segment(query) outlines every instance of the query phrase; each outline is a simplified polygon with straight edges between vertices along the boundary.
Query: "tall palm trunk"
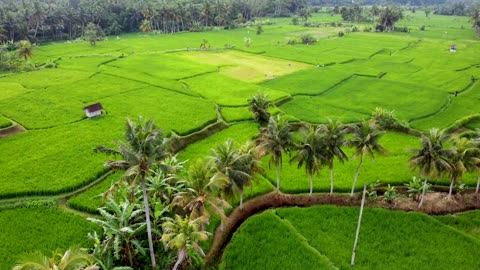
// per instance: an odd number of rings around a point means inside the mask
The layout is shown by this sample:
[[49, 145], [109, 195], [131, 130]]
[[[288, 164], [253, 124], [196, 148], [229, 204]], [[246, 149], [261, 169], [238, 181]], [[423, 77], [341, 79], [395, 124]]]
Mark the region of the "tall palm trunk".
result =
[[[221, 220], [220, 231], [223, 232], [224, 230], [224, 221], [222, 217]], [[222, 214], [225, 214], [224, 210], [224, 206], [223, 205], [221, 206]]]
[[477, 184], [475, 194], [478, 194], [480, 187], [480, 174], [477, 179]]
[[277, 187], [277, 192], [281, 191], [280, 190], [280, 166], [278, 163], [276, 166], [276, 171]]
[[240, 209], [243, 209], [243, 193], [244, 193], [242, 189], [240, 192]]
[[452, 194], [454, 186], [455, 181], [455, 177], [452, 176], [451, 178], [451, 182], [449, 190], [448, 198], [450, 198]]
[[363, 155], [360, 160], [360, 162], [357, 168], [354, 179], [351, 192], [350, 196], [352, 197], [354, 196], [354, 192], [356, 184], [358, 177], [363, 161]]
[[155, 252], [154, 254], [153, 244], [152, 233], [150, 217], [150, 212], [146, 187], [145, 177], [145, 173], [142, 173], [142, 188], [144, 204], [146, 219], [147, 229], [147, 233], [149, 245], [150, 257], [151, 257], [152, 269], [154, 270], [156, 269]]
[[310, 191], [309, 195], [311, 196], [313, 192], [313, 173], [311, 173], [309, 174], [310, 178]]
[[420, 201], [418, 207], [419, 208], [421, 208], [423, 204], [424, 199], [426, 191], [427, 183], [427, 178], [425, 178], [425, 180], [423, 184], [423, 187], [421, 196]]
[[333, 161], [330, 168], [330, 193], [331, 197], [333, 195], [334, 179], [334, 168]]

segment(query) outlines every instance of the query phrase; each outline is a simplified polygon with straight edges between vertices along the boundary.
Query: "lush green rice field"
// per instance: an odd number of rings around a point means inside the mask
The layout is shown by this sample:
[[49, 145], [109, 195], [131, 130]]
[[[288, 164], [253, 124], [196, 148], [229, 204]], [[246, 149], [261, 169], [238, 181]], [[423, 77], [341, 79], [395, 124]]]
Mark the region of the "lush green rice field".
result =
[[95, 224], [88, 221], [83, 217], [53, 206], [47, 207], [37, 206], [29, 208], [13, 209], [0, 211], [0, 244], [0, 269], [9, 269], [24, 255], [39, 251], [47, 255], [51, 255], [52, 251], [58, 248], [65, 250], [74, 244], [86, 247], [91, 246], [86, 234], [98, 229]]
[[[428, 19], [420, 12], [407, 15], [399, 24], [411, 27], [411, 33], [349, 33], [342, 39], [336, 35], [347, 26], [324, 26], [313, 28], [290, 25], [290, 18], [271, 19], [272, 25], [264, 25], [264, 33], [255, 36], [255, 28], [161, 35], [132, 33], [99, 42], [94, 48], [86, 42], [60, 42], [36, 47], [33, 61], [39, 64], [53, 60], [58, 67], [29, 72], [0, 74], [0, 127], [9, 119], [22, 125], [27, 131], [0, 140], [0, 198], [35, 195], [52, 195], [74, 190], [91, 182], [105, 173], [103, 165], [108, 157], [91, 151], [98, 145], [112, 145], [112, 141], [122, 138], [125, 117], [153, 118], [166, 134], [188, 135], [222, 118], [230, 124], [229, 128], [189, 146], [179, 154], [179, 159], [192, 161], [210, 155], [210, 149], [230, 138], [241, 144], [257, 135], [258, 128], [247, 108], [247, 100], [261, 89], [273, 101], [283, 101], [270, 112], [285, 114], [291, 120], [324, 123], [328, 117], [350, 123], [367, 118], [375, 107], [380, 106], [395, 112], [399, 119], [420, 130], [436, 127], [447, 127], [459, 119], [479, 111], [480, 90], [479, 43], [466, 18], [432, 15]], [[264, 221], [251, 219], [249, 233], [261, 233], [265, 255], [279, 260], [252, 260], [241, 264], [247, 268], [255, 263], [265, 268], [317, 268], [346, 267], [346, 258], [350, 245], [350, 221], [355, 215], [352, 209], [311, 208], [323, 217], [335, 212], [346, 220], [337, 218], [339, 231], [349, 232], [319, 239], [296, 219], [298, 210], [282, 210], [264, 213]], [[390, 260], [397, 268], [442, 269], [441, 264], [456, 266], [457, 260], [465, 260], [473, 270], [478, 266], [459, 242], [478, 244], [474, 240], [425, 216], [367, 210], [368, 219], [373, 220], [373, 213], [385, 218], [386, 227], [397, 225], [399, 217], [419, 223], [423, 231], [413, 231], [413, 225], [385, 238], [380, 244], [364, 248], [381, 252], [386, 244], [385, 254], [367, 258], [359, 253], [359, 269], [384, 268]], [[0, 242], [18, 246], [0, 246], [1, 254], [17, 254], [35, 249], [50, 250], [58, 246], [65, 247], [73, 243], [85, 244], [85, 230], [92, 230], [80, 221], [71, 224], [69, 220], [79, 218], [60, 210], [40, 208], [45, 218], [35, 216], [33, 209], [4, 210], [0, 214]], [[364, 163], [357, 186], [373, 181], [402, 185], [417, 174], [407, 167], [408, 149], [420, 146], [418, 138], [391, 132], [380, 141], [389, 151], [389, 155]], [[308, 179], [304, 172], [288, 162], [290, 156], [284, 155], [281, 188], [284, 192], [307, 192]], [[103, 192], [120, 175], [114, 175], [68, 202], [69, 206], [92, 213], [101, 203], [95, 196]], [[335, 164], [335, 191], [349, 191], [358, 160], [352, 160], [343, 165]], [[465, 214], [439, 220], [477, 237], [476, 214]], [[245, 195], [251, 197], [271, 191], [275, 172], [264, 158], [266, 172]], [[20, 250], [23, 243], [12, 230], [31, 230], [8, 223], [13, 215], [25, 218], [25, 226], [38, 226], [28, 238], [40, 241]], [[454, 236], [448, 244], [459, 248], [458, 256], [450, 262], [441, 249], [433, 252], [434, 245], [442, 234], [453, 231]], [[409, 251], [388, 246], [409, 233], [417, 234], [426, 244], [425, 250], [417, 248]], [[82, 107], [101, 101], [106, 113], [97, 119], [86, 119]], [[307, 32], [319, 40], [315, 45], [287, 45], [287, 40], [298, 39]], [[324, 170], [314, 179], [314, 191], [328, 190], [328, 172]], [[325, 23], [341, 21], [341, 17], [320, 13], [313, 16], [310, 20]], [[284, 245], [278, 254], [287, 254], [296, 250], [299, 261], [284, 262], [273, 248]], [[60, 231], [59, 243], [33, 236], [39, 234], [47, 236], [53, 233], [49, 229]], [[334, 221], [304, 219], [306, 223], [332, 228]], [[227, 270], [242, 263], [233, 262], [228, 251], [222, 266]], [[438, 262], [425, 261], [416, 253], [440, 258]], [[210, 50], [198, 50], [203, 39], [209, 40]], [[14, 257], [2, 261], [1, 269], [12, 265]], [[474, 185], [475, 176], [466, 176], [464, 182]], [[272, 231], [257, 230], [263, 221]], [[438, 234], [426, 230], [428, 226], [441, 228]], [[459, 51], [451, 54], [448, 49], [454, 43]], [[466, 124], [467, 128], [479, 127], [477, 121]], [[289, 235], [282, 244], [276, 235]], [[244, 42], [245, 37], [251, 37], [251, 46], [247, 47]], [[391, 250], [399, 256], [381, 257]], [[417, 30], [421, 24], [427, 25], [425, 31]], [[231, 202], [234, 206], [239, 202], [236, 197]], [[416, 248], [418, 241], [411, 237]]]
[[[243, 224], [234, 235], [223, 256], [221, 269], [278, 269], [285, 267], [289, 269], [305, 269], [305, 265], [309, 265], [312, 269], [351, 269], [350, 262], [359, 210], [351, 207], [318, 206], [306, 208], [286, 208], [267, 211], [252, 217]], [[367, 208], [364, 212], [354, 269], [478, 269], [480, 265], [476, 257], [479, 257], [480, 240], [453, 227], [445, 225], [434, 218], [423, 214], [401, 212]], [[478, 223], [470, 227], [479, 228]]]
[[5, 128], [6, 128], [12, 125], [12, 122], [8, 119], [0, 115], [0, 129]]

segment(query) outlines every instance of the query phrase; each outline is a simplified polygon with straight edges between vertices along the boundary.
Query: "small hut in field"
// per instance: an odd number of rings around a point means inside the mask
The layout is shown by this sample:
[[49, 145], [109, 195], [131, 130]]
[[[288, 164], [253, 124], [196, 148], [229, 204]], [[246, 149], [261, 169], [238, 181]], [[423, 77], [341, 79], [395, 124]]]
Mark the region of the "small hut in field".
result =
[[90, 105], [83, 108], [83, 109], [85, 113], [88, 118], [92, 118], [101, 115], [103, 110], [103, 106], [99, 103], [95, 103], [95, 104]]

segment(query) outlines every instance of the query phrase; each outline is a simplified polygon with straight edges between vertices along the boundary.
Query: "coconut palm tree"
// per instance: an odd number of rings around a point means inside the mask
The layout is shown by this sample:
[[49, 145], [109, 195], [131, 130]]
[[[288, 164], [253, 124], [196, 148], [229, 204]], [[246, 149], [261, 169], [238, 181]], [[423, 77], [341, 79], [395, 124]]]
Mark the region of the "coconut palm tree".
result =
[[[475, 145], [476, 150], [474, 151], [474, 155], [478, 158], [480, 158], [480, 129], [476, 129], [476, 136], [473, 138], [472, 139], [473, 144]], [[477, 178], [477, 182], [475, 194], [478, 194], [480, 187], [480, 166], [476, 167], [477, 166], [469, 166], [469, 170], [472, 172], [476, 172], [479, 173], [479, 174]]]
[[270, 116], [270, 113], [268, 112], [268, 108], [273, 106], [273, 104], [269, 101], [268, 100], [268, 95], [263, 93], [259, 90], [256, 95], [252, 96], [248, 101], [249, 106], [249, 110], [253, 113], [254, 117], [255, 120], [262, 126], [264, 126], [268, 124]]
[[334, 121], [329, 118], [327, 124], [321, 124], [319, 127], [319, 131], [322, 135], [323, 140], [326, 148], [326, 163], [329, 168], [330, 172], [330, 195], [333, 195], [334, 179], [334, 160], [335, 158], [342, 163], [346, 160], [348, 160], [348, 158], [342, 149], [343, 146], [346, 145], [346, 141], [343, 136], [349, 132], [349, 128], [338, 121]]
[[441, 130], [434, 128], [429, 130], [428, 134], [423, 134], [421, 138], [421, 148], [412, 150], [413, 155], [409, 161], [409, 165], [414, 168], [418, 168], [421, 176], [425, 177], [420, 201], [418, 207], [422, 206], [425, 194], [428, 179], [436, 178], [452, 170], [452, 166], [448, 160], [450, 154], [449, 150], [444, 149], [443, 145], [448, 139], [450, 135]]
[[27, 40], [21, 40], [20, 42], [19, 40], [17, 47], [17, 54], [24, 59], [26, 63], [29, 57], [30, 58], [33, 56], [34, 48], [32, 44]]
[[211, 149], [211, 155], [209, 158], [213, 168], [214, 172], [213, 178], [225, 179], [229, 183], [222, 189], [221, 193], [227, 197], [232, 197], [238, 194], [240, 195], [242, 204], [243, 198], [243, 191], [245, 186], [249, 184], [252, 177], [246, 167], [244, 167], [243, 160], [245, 158], [234, 146], [232, 140], [229, 140], [223, 144], [219, 144], [216, 149]]
[[40, 253], [36, 253], [31, 255], [26, 256], [20, 263], [15, 266], [12, 270], [68, 270], [75, 269], [94, 270], [98, 270], [100, 267], [93, 265], [93, 258], [88, 253], [81, 249], [77, 247], [73, 247], [63, 253], [59, 249], [55, 250], [50, 258]]
[[198, 243], [201, 241], [207, 241], [209, 234], [207, 231], [201, 230], [201, 224], [205, 223], [204, 217], [200, 217], [196, 219], [192, 219], [188, 217], [183, 218], [179, 215], [175, 215], [175, 219], [170, 218], [166, 218], [166, 221], [162, 225], [164, 233], [162, 236], [161, 240], [165, 242], [168, 248], [178, 250], [177, 256], [177, 260], [172, 270], [177, 270], [183, 262], [189, 258], [189, 253], [194, 252], [198, 252], [200, 255], [205, 256], [204, 252]]
[[373, 161], [375, 158], [375, 152], [382, 154], [386, 154], [386, 149], [379, 144], [379, 140], [385, 132], [379, 130], [375, 124], [367, 121], [363, 121], [359, 126], [353, 125], [352, 127], [351, 125], [353, 138], [349, 140], [347, 144], [355, 149], [353, 157], [359, 157], [359, 164], [357, 168], [352, 186], [351, 197], [353, 197], [355, 188], [358, 178], [359, 173], [363, 162], [366, 156], [369, 156]]
[[144, 19], [146, 20], [143, 20], [139, 28], [140, 28], [141, 31], [145, 33], [153, 31], [152, 30], [152, 22], [150, 20]]
[[176, 194], [173, 203], [174, 205], [178, 205], [187, 209], [190, 213], [190, 217], [192, 220], [203, 217], [207, 223], [210, 217], [209, 210], [214, 212], [224, 220], [226, 218], [224, 214], [223, 209], [230, 206], [226, 201], [216, 196], [215, 192], [222, 190], [225, 186], [229, 184], [229, 179], [225, 177], [214, 177], [214, 171], [211, 164], [199, 159], [190, 168], [188, 174], [188, 180], [190, 187], [187, 191], [181, 192]]
[[[250, 177], [246, 178], [244, 185], [252, 187], [252, 180], [254, 180], [256, 175], [264, 172], [260, 159], [260, 155], [256, 146], [253, 141], [248, 141], [239, 148], [239, 156], [237, 164], [237, 168], [242, 171], [248, 174]], [[243, 207], [243, 188], [240, 192], [240, 209], [244, 208]]]
[[141, 184], [142, 189], [148, 237], [152, 269], [156, 268], [155, 254], [153, 247], [152, 233], [150, 217], [150, 211], [145, 180], [150, 170], [154, 166], [159, 166], [161, 161], [165, 158], [164, 145], [164, 141], [162, 131], [157, 128], [152, 120], [147, 120], [144, 124], [141, 116], [139, 117], [137, 125], [128, 118], [125, 132], [126, 142], [118, 141], [117, 144], [118, 150], [113, 149], [102, 146], [97, 146], [96, 151], [121, 156], [124, 160], [110, 160], [104, 165], [108, 168], [115, 170], [121, 170], [126, 171], [120, 182], [128, 182], [132, 188]]
[[290, 127], [288, 122], [286, 119], [282, 119], [279, 115], [276, 117], [270, 117], [267, 127], [261, 129], [261, 136], [259, 139], [259, 146], [260, 152], [269, 153], [271, 154], [269, 165], [274, 165], [276, 169], [277, 191], [280, 191], [280, 170], [282, 166], [283, 161], [282, 157], [284, 153], [289, 151], [289, 147], [291, 146], [292, 137], [290, 131]]
[[303, 141], [295, 147], [299, 150], [297, 153], [290, 161], [290, 163], [294, 162], [298, 162], [298, 168], [305, 167], [306, 172], [310, 179], [310, 191], [309, 195], [312, 195], [313, 191], [313, 174], [320, 174], [320, 171], [323, 164], [325, 164], [326, 154], [326, 149], [321, 135], [318, 130], [311, 125], [300, 130]]
[[101, 244], [101, 248], [95, 252], [100, 254], [93, 254], [99, 257], [111, 257], [110, 254], [116, 259], [132, 267], [136, 265], [136, 254], [146, 255], [146, 251], [142, 244], [138, 239], [145, 231], [146, 224], [142, 221], [145, 219], [144, 215], [144, 211], [140, 205], [136, 203], [131, 203], [126, 197], [121, 204], [109, 197], [104, 207], [98, 209], [102, 218], [88, 218], [86, 219], [96, 224], [102, 228], [104, 233], [104, 238]]
[[480, 167], [480, 159], [477, 155], [478, 149], [474, 141], [463, 137], [453, 137], [452, 140], [453, 148], [450, 154], [450, 163], [452, 167], [450, 174], [451, 180], [450, 186], [449, 193], [448, 197], [450, 198], [452, 194], [453, 188], [457, 181], [461, 181], [463, 174], [467, 171], [477, 171]]

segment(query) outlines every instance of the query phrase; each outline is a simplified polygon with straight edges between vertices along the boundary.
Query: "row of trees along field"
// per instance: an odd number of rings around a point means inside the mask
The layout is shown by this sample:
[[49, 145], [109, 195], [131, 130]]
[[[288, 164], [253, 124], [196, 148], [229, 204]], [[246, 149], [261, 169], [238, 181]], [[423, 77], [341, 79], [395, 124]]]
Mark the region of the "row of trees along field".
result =
[[[356, 172], [352, 172], [352, 197], [363, 161], [366, 157], [374, 158], [376, 153], [385, 154], [386, 150], [378, 142], [386, 128], [399, 125], [391, 113], [379, 109], [373, 114], [371, 119], [357, 124], [344, 125], [337, 121], [330, 121], [326, 124], [291, 124], [279, 116], [271, 116], [267, 110], [273, 104], [260, 92], [249, 100], [250, 109], [260, 125], [260, 132], [255, 142], [248, 142], [237, 148], [231, 139], [216, 146], [208, 157], [195, 161], [187, 171], [184, 162], [177, 160], [176, 156], [169, 152], [171, 142], [151, 120], [134, 122], [127, 119], [124, 141], [118, 141], [115, 148], [99, 146], [95, 150], [117, 158], [107, 161], [105, 166], [113, 170], [124, 171], [123, 177], [104, 193], [105, 205], [99, 209], [100, 217], [87, 218], [102, 228], [102, 233], [88, 234], [94, 245], [90, 253], [74, 248], [64, 254], [57, 252], [52, 260], [37, 254], [32, 258], [27, 257], [13, 269], [37, 269], [32, 267], [44, 263], [61, 264], [64, 256], [79, 258], [70, 261], [83, 269], [126, 269], [138, 269], [150, 266], [154, 269], [183, 269], [188, 265], [202, 265], [205, 254], [201, 243], [208, 240], [214, 228], [209, 225], [213, 214], [219, 217], [222, 231], [226, 209], [231, 207], [227, 201], [239, 196], [242, 210], [244, 189], [252, 184], [258, 175], [263, 173], [261, 158], [269, 154], [272, 165], [277, 168], [276, 189], [280, 191], [280, 169], [285, 152], [292, 152], [290, 162], [297, 163], [299, 168], [303, 167], [310, 178], [310, 197], [313, 192], [313, 175], [328, 167], [330, 174], [330, 195], [333, 195], [335, 159], [342, 163], [348, 159], [344, 147], [352, 147], [359, 163]], [[427, 180], [448, 175], [451, 179], [450, 196], [454, 184], [460, 181], [465, 172], [480, 172], [480, 132], [470, 138], [451, 137], [437, 129], [432, 129], [429, 133], [421, 136], [421, 148], [413, 149], [410, 165], [418, 169], [424, 180], [423, 185], [410, 187], [420, 199], [420, 208], [427, 188]], [[387, 190], [389, 200], [394, 200], [394, 187]], [[32, 264], [34, 258], [44, 260], [38, 264]], [[452, 144], [450, 148], [443, 147], [447, 140]]]
[[270, 15], [275, 16], [287, 16], [296, 12], [307, 4], [307, 0], [268, 0], [264, 1], [242, 0], [225, 0], [221, 1], [207, 0], [183, 0], [179, 1], [167, 0], [118, 1], [102, 0], [73, 0], [69, 1], [61, 0], [25, 0], [21, 1], [11, 0], [0, 0], [0, 40], [13, 40], [28, 39], [32, 41], [74, 39], [82, 36], [85, 28], [89, 23], [93, 23], [105, 31], [109, 35], [116, 35], [122, 32], [138, 31], [141, 25], [150, 25], [153, 31], [160, 31], [166, 33], [196, 29], [202, 26], [223, 26], [231, 28], [257, 17]]
[[[304, 0], [267, 0], [263, 1], [247, 0], [183, 0], [179, 1], [149, 0], [136, 1], [84, 0], [25, 0], [21, 1], [11, 0], [0, 0], [0, 41], [8, 41], [28, 40], [34, 43], [51, 40], [72, 40], [83, 36], [88, 23], [92, 23], [108, 35], [117, 35], [123, 32], [134, 32], [140, 29], [169, 33], [188, 30], [193, 31], [200, 31], [203, 27], [218, 26], [233, 28], [258, 17], [269, 16], [289, 16], [293, 14], [305, 14], [305, 8], [310, 7], [314, 11], [320, 11], [319, 5], [336, 6], [334, 10], [339, 11], [340, 6], [352, 6], [352, 1]], [[392, 4], [421, 6], [426, 5], [435, 5], [435, 11], [440, 14], [455, 15], [470, 15], [474, 7], [473, 0], [455, 1], [430, 0], [396, 1], [366, 0], [356, 3], [366, 5], [376, 5]], [[358, 14], [352, 17], [354, 22], [362, 19], [364, 14]]]

